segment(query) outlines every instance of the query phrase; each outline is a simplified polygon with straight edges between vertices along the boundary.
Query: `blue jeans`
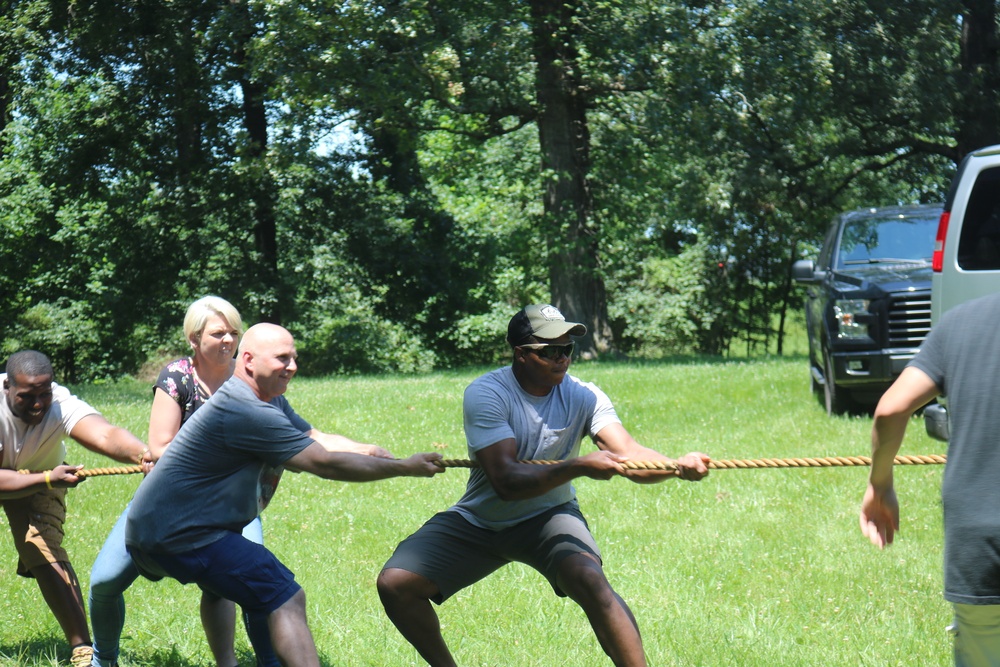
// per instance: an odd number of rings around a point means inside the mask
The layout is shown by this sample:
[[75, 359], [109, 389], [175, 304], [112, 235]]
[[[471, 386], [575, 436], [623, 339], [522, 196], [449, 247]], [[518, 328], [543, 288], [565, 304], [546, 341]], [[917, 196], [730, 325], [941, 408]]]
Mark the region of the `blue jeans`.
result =
[[[125, 539], [125, 528], [130, 502], [116, 522], [95, 561], [90, 574], [89, 605], [94, 644], [93, 667], [110, 667], [116, 663], [125, 617], [124, 591], [138, 578], [139, 573], [126, 550]], [[244, 613], [243, 618], [247, 633], [257, 658], [257, 667], [276, 667], [280, 665], [272, 648], [266, 615]], [[259, 517], [244, 528], [243, 536], [258, 544], [263, 544], [262, 524]]]

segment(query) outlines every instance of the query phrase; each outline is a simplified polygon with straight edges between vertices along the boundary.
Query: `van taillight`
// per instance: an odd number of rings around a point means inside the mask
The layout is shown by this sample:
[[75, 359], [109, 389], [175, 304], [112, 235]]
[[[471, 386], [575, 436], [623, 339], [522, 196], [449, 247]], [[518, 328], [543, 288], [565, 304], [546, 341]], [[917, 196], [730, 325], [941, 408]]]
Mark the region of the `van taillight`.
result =
[[950, 212], [946, 210], [941, 214], [935, 240], [934, 250], [932, 256], [932, 268], [933, 272], [938, 273], [942, 272], [943, 266], [943, 258], [945, 242], [950, 218]]

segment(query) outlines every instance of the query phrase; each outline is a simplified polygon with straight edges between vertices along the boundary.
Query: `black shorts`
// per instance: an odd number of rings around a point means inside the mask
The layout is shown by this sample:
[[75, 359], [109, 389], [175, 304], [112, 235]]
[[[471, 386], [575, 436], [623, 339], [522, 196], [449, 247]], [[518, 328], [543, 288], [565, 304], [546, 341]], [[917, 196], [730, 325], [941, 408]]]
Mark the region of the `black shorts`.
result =
[[590, 554], [600, 562], [600, 552], [576, 503], [572, 502], [558, 506], [515, 526], [497, 531], [481, 528], [472, 524], [456, 511], [450, 510], [438, 513], [399, 545], [384, 567], [401, 569], [426, 577], [438, 587], [440, 594], [432, 600], [439, 605], [462, 589], [484, 578], [506, 564], [516, 561], [529, 565], [546, 577], [556, 594], [565, 597], [556, 582], [557, 566], [565, 557], [580, 553]]

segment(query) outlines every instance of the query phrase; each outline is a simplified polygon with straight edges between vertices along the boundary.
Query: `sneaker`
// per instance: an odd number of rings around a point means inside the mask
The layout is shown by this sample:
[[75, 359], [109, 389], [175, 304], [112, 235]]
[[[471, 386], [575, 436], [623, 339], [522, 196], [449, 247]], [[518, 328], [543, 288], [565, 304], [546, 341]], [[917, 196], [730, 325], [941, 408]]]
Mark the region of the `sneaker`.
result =
[[70, 665], [73, 667], [91, 667], [93, 659], [94, 652], [92, 647], [87, 645], [81, 645], [73, 648], [70, 660]]

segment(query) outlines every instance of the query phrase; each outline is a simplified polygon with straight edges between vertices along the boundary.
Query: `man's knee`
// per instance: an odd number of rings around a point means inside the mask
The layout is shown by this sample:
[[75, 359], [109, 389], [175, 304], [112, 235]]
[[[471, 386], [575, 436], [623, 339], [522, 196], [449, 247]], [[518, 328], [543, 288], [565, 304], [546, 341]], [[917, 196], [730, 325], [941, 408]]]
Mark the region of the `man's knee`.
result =
[[298, 622], [305, 623], [306, 613], [306, 598], [305, 591], [299, 588], [293, 595], [276, 609], [268, 614], [269, 624], [276, 622]]
[[380, 598], [384, 601], [388, 598], [392, 598], [398, 596], [401, 592], [407, 588], [409, 572], [392, 567], [381, 571], [377, 578], [376, 586]]
[[409, 598], [416, 598], [429, 599], [437, 594], [437, 588], [431, 581], [420, 575], [398, 568], [386, 568], [381, 571], [377, 579], [377, 588], [379, 596], [384, 605], [397, 601]]
[[571, 598], [578, 601], [582, 598], [594, 599], [604, 597], [613, 597], [614, 593], [607, 579], [599, 562], [588, 554], [581, 553], [565, 558], [560, 564], [558, 570], [558, 587]]
[[78, 581], [74, 570], [68, 560], [45, 562], [35, 565], [28, 569], [29, 575], [37, 580], [53, 580], [68, 587], [74, 587], [78, 586]]

